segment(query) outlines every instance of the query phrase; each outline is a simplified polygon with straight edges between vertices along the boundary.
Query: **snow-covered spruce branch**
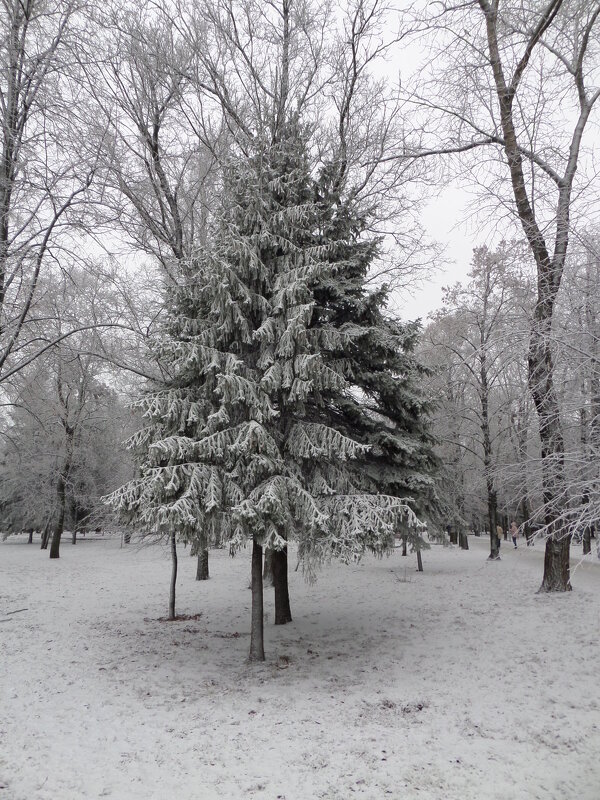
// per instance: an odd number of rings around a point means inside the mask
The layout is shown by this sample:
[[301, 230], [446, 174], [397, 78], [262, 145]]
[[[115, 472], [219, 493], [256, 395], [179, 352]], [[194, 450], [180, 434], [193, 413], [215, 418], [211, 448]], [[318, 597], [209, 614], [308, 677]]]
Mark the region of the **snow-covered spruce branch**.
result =
[[294, 458], [309, 459], [324, 459], [332, 461], [346, 461], [350, 459], [356, 459], [359, 455], [367, 453], [371, 449], [369, 445], [364, 445], [332, 428], [321, 424], [297, 423], [292, 429], [286, 443], [286, 449]]

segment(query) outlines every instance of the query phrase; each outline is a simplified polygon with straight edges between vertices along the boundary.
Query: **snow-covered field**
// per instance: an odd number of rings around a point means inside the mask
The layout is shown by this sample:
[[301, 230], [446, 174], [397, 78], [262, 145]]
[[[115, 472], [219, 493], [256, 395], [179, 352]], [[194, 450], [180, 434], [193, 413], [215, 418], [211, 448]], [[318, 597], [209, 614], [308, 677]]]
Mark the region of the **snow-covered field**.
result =
[[272, 590], [266, 592], [266, 663], [254, 667], [245, 663], [249, 641], [249, 551], [231, 560], [225, 551], [211, 551], [211, 581], [194, 582], [195, 560], [181, 556], [177, 612], [200, 618], [170, 623], [158, 621], [166, 612], [170, 563], [161, 546], [120, 548], [116, 540], [65, 541], [58, 562], [19, 536], [0, 545], [0, 800], [198, 800], [252, 798], [296, 800], [392, 797], [407, 800], [597, 800], [600, 796], [599, 628], [600, 564], [592, 558], [573, 573], [574, 592], [559, 596], [536, 596], [542, 572], [542, 548], [512, 550], [503, 542], [501, 563], [485, 561], [487, 541], [470, 538], [470, 552], [436, 546], [424, 553], [425, 573], [415, 572], [414, 556], [374, 560], [350, 567], [333, 564], [323, 570], [315, 587], [307, 585], [299, 572], [290, 574], [293, 624], [273, 627]]

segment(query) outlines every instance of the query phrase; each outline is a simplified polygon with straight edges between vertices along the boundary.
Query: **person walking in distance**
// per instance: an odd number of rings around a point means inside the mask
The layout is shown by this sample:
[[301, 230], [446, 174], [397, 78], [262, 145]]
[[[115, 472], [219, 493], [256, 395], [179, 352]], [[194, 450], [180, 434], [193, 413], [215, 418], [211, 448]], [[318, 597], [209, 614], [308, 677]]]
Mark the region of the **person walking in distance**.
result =
[[498, 553], [500, 550], [501, 541], [503, 536], [503, 531], [502, 527], [499, 523], [496, 527], [496, 532], [498, 543]]
[[510, 532], [514, 546], [515, 549], [517, 549], [517, 545], [518, 527], [514, 519], [511, 523], [510, 528]]

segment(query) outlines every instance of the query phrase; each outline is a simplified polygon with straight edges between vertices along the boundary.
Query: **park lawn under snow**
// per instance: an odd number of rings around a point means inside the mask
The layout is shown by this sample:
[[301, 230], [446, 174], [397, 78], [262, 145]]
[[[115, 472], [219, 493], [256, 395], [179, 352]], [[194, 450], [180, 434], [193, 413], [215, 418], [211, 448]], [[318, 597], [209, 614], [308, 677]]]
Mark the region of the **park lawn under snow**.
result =
[[165, 623], [170, 563], [162, 546], [120, 548], [118, 539], [64, 542], [58, 562], [17, 536], [0, 545], [0, 800], [159, 800], [363, 798], [419, 798], [426, 800], [596, 800], [600, 795], [600, 717], [597, 691], [600, 567], [592, 558], [573, 573], [574, 592], [560, 596], [536, 595], [542, 568], [542, 548], [511, 550], [503, 543], [501, 563], [486, 562], [486, 541], [470, 538], [470, 552], [436, 546], [424, 553], [424, 573], [415, 572], [414, 557], [367, 558], [359, 566], [326, 565], [314, 586], [306, 584], [291, 555], [290, 586], [294, 623], [274, 627], [272, 590], [266, 592], [266, 663], [249, 666], [249, 550], [231, 559], [225, 551], [211, 551], [211, 581], [195, 582], [195, 560], [181, 557], [177, 613], [201, 616], [185, 621]]

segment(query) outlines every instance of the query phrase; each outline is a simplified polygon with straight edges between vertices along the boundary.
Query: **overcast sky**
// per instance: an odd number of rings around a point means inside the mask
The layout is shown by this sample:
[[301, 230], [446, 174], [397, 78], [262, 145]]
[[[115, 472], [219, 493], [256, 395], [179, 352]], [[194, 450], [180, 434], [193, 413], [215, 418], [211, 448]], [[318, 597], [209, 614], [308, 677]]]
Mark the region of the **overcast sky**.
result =
[[470, 195], [458, 188], [450, 187], [442, 192], [440, 196], [429, 203], [424, 210], [421, 221], [430, 238], [443, 246], [445, 263], [441, 264], [424, 279], [421, 286], [411, 294], [400, 298], [397, 307], [404, 318], [409, 319], [420, 317], [425, 325], [428, 314], [441, 306], [442, 287], [451, 285], [458, 281], [464, 281], [469, 271], [473, 248], [486, 242], [485, 237], [476, 228], [474, 220], [465, 222]]

